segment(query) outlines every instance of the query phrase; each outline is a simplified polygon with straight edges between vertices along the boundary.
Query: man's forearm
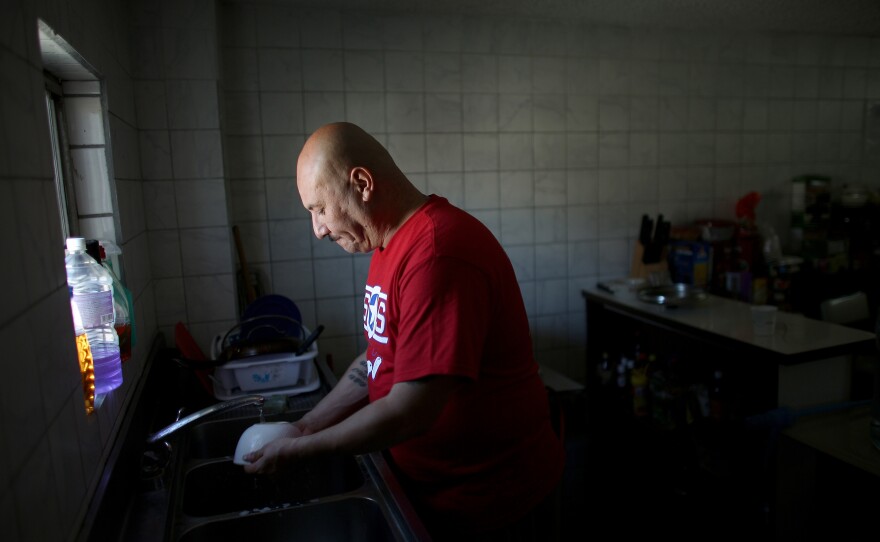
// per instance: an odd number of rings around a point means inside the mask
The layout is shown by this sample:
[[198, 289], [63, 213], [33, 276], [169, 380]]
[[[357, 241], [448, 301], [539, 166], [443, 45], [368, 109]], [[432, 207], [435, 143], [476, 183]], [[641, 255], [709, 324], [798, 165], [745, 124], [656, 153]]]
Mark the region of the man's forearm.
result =
[[325, 397], [308, 413], [296, 424], [307, 435], [324, 429], [341, 421], [364, 406], [368, 403], [367, 374], [367, 366], [365, 353], [361, 353], [352, 363], [337, 383]]

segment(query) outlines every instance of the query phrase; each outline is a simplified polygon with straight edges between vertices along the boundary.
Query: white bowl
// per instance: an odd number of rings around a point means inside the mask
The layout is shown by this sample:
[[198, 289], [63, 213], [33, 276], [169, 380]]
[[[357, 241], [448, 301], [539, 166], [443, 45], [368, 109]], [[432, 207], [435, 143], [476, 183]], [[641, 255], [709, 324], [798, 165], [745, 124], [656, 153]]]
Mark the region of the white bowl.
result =
[[235, 451], [233, 462], [238, 465], [245, 465], [249, 463], [242, 459], [245, 455], [258, 450], [270, 442], [279, 438], [291, 437], [295, 436], [297, 432], [294, 426], [288, 422], [266, 422], [254, 424], [244, 431], [240, 438]]

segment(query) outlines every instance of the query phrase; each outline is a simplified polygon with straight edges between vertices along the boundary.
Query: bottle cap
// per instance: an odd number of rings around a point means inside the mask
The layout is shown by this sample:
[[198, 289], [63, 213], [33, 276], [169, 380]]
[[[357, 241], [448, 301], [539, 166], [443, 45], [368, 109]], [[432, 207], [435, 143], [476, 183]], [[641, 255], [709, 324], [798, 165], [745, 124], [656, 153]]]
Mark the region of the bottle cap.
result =
[[68, 251], [80, 251], [85, 249], [86, 244], [84, 238], [78, 237], [70, 238], [66, 239], [66, 244]]

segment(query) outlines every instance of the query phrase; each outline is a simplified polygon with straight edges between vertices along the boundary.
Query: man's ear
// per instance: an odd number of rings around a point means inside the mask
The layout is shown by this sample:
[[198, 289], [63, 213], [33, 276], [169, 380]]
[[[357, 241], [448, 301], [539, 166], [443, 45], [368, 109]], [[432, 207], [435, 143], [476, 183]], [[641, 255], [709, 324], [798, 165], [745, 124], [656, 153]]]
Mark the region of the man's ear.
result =
[[360, 194], [363, 201], [367, 201], [371, 198], [374, 187], [374, 183], [372, 175], [370, 171], [363, 167], [353, 167], [350, 173], [350, 181], [355, 188]]

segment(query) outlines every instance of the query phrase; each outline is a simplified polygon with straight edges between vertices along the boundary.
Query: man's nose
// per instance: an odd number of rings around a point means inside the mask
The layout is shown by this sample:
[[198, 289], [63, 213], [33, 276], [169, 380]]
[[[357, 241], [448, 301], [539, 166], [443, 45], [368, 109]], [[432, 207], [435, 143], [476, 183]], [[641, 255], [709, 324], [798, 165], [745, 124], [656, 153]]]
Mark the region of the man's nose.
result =
[[313, 230], [315, 234], [318, 239], [323, 239], [327, 234], [328, 236], [329, 231], [325, 225], [318, 222], [317, 218], [313, 215], [312, 220], [313, 226]]

